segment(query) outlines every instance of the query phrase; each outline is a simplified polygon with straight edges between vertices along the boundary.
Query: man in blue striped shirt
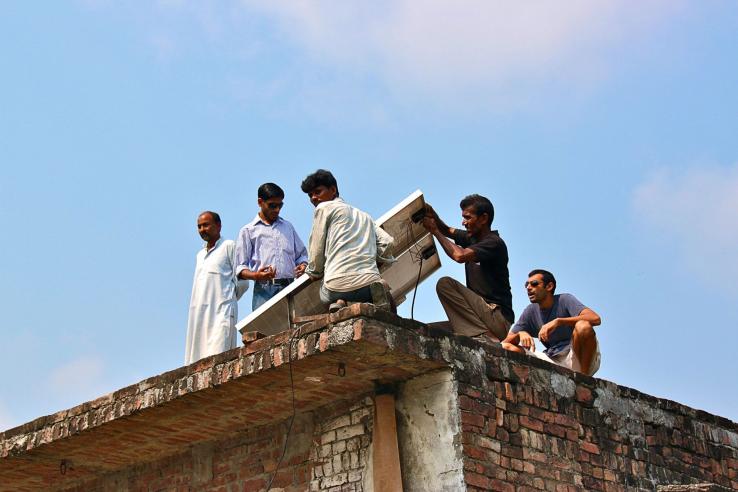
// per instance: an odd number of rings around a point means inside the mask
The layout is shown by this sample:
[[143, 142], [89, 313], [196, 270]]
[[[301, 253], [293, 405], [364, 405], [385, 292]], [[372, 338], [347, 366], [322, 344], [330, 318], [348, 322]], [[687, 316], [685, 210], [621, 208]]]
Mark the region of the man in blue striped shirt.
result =
[[253, 294], [252, 309], [255, 310], [287, 286], [305, 271], [307, 264], [307, 250], [291, 223], [279, 216], [284, 203], [284, 191], [275, 183], [265, 183], [258, 188], [258, 199], [259, 211], [255, 218], [241, 229], [236, 240], [236, 271], [239, 278], [253, 280], [255, 284]]

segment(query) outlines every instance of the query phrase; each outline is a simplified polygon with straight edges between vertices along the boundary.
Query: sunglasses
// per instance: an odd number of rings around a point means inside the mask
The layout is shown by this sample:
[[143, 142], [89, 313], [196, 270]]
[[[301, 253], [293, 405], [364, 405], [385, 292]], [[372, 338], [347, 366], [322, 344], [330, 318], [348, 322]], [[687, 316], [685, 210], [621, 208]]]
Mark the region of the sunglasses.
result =
[[544, 282], [538, 280], [535, 280], [531, 281], [526, 281], [524, 285], [526, 288], [529, 286], [536, 287]]
[[284, 205], [283, 201], [282, 203], [267, 203], [268, 208], [272, 210], [274, 210], [281, 209]]

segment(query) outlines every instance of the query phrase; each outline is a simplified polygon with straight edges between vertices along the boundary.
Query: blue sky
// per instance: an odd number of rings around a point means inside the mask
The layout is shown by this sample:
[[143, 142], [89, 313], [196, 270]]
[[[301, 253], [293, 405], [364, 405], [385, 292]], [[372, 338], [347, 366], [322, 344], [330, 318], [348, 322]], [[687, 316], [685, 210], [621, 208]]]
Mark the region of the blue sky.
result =
[[[556, 273], [560, 292], [572, 292], [604, 318], [598, 333], [604, 358], [598, 377], [738, 420], [737, 360], [732, 339], [738, 322], [738, 260], [738, 63], [738, 9], [734, 2], [643, 1], [635, 4], [623, 1], [456, 2], [399, 0], [394, 2], [170, 1], [138, 3], [91, 1], [38, 3], [14, 1], [0, 3], [0, 217], [7, 235], [0, 246], [0, 354], [8, 375], [0, 380], [0, 430], [77, 404], [181, 365], [195, 253], [200, 246], [194, 220], [203, 208], [220, 211], [229, 238], [256, 213], [256, 187], [267, 180], [279, 183], [287, 192], [283, 214], [306, 240], [313, 209], [298, 188], [302, 177], [322, 166], [335, 172], [344, 199], [377, 217], [418, 188], [449, 224], [460, 224], [459, 199], [472, 192], [487, 195], [496, 206], [495, 226], [508, 244], [515, 311], [518, 315], [528, 303], [522, 285], [530, 268], [543, 267]], [[444, 319], [433, 285], [440, 274], [463, 278], [463, 269], [444, 257], [442, 271], [419, 288], [415, 317], [428, 321]], [[249, 295], [241, 302], [241, 317], [249, 313]]]

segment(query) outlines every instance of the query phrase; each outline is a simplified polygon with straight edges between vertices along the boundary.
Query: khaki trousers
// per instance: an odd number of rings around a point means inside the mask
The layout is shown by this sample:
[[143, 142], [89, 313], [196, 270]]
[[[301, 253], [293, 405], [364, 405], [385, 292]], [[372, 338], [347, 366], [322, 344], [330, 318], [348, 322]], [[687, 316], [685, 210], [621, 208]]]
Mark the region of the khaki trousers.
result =
[[442, 277], [438, 282], [436, 288], [439, 299], [446, 313], [455, 334], [473, 337], [484, 334], [499, 342], [506, 337], [510, 323], [503, 315], [498, 305], [486, 302], [483, 298], [459, 282], [449, 277]]

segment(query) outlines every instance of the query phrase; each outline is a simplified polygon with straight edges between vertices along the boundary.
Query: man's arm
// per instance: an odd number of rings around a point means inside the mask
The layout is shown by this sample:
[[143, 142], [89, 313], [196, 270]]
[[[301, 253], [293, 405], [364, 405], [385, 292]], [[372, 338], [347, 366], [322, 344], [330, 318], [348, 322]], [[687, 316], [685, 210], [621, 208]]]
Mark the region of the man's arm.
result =
[[395, 261], [390, 252], [391, 247], [394, 241], [394, 238], [382, 228], [378, 226], [372, 221], [374, 228], [376, 237], [377, 259], [379, 263], [387, 262], [391, 263]]
[[325, 262], [325, 248], [327, 236], [327, 227], [328, 213], [325, 208], [320, 206], [315, 209], [312, 227], [308, 243], [308, 266], [304, 272], [314, 280], [322, 277], [324, 272]]
[[[428, 216], [426, 216], [423, 221], [423, 226], [436, 237], [443, 249], [450, 258], [459, 263], [464, 263], [477, 261], [476, 255], [475, 251], [469, 248], [464, 248], [453, 243], [439, 227], [439, 226], [435, 219]], [[455, 229], [448, 228], [451, 233], [455, 232]]]
[[507, 336], [501, 343], [509, 343], [517, 346], [521, 346], [531, 351], [535, 351], [535, 343], [533, 338], [528, 332], [524, 331], [514, 332], [510, 331]]
[[571, 317], [556, 318], [542, 326], [539, 332], [539, 338], [546, 343], [551, 334], [558, 328], [562, 326], [574, 326], [579, 321], [587, 321], [593, 326], [597, 326], [601, 324], [601, 318], [597, 313], [590, 309], [585, 307], [580, 311], [579, 315]]
[[293, 226], [292, 228], [292, 232], [294, 240], [294, 250], [296, 254], [294, 273], [296, 278], [303, 274], [307, 266], [308, 258], [307, 250], [304, 244], [301, 240]]
[[236, 269], [237, 265], [236, 252], [237, 247], [234, 241], [228, 241], [227, 246], [228, 260], [231, 266], [231, 270], [235, 287], [235, 292], [236, 300], [240, 300], [243, 295], [248, 289], [249, 283], [240, 279]]
[[273, 266], [269, 265], [255, 271], [250, 270], [247, 268], [242, 269], [238, 275], [238, 278], [246, 280], [251, 280], [260, 281], [269, 280], [275, 277], [276, 271]]
[[236, 274], [238, 279], [249, 280], [268, 280], [274, 277], [276, 273], [272, 266], [266, 266], [256, 271], [252, 271], [247, 266], [253, 252], [252, 248], [250, 235], [245, 226], [240, 232], [237, 238], [235, 254], [236, 260]]
[[452, 237], [457, 229], [450, 227], [439, 217], [437, 213], [430, 204], [425, 204], [426, 213], [426, 217], [434, 219], [436, 223], [441, 234], [447, 237]]
[[526, 308], [517, 321], [511, 328], [507, 336], [502, 342], [504, 344], [510, 344], [518, 347], [522, 347], [530, 351], [535, 351], [535, 342], [530, 330], [535, 331], [535, 327], [532, 323], [531, 314], [531, 309]]

